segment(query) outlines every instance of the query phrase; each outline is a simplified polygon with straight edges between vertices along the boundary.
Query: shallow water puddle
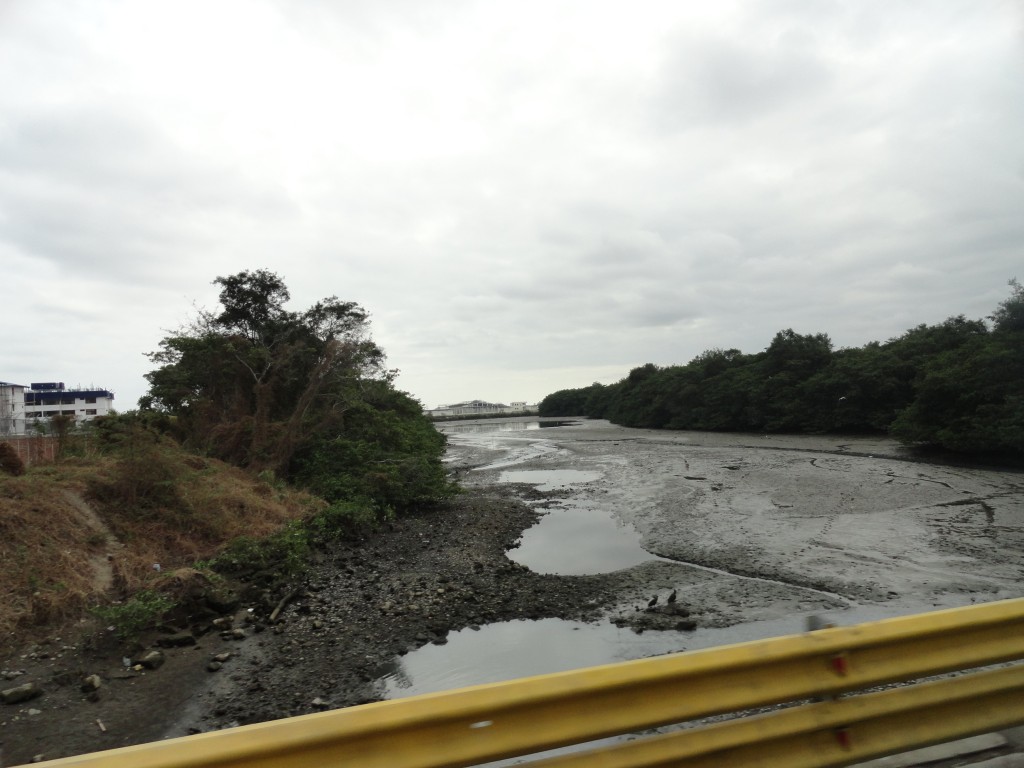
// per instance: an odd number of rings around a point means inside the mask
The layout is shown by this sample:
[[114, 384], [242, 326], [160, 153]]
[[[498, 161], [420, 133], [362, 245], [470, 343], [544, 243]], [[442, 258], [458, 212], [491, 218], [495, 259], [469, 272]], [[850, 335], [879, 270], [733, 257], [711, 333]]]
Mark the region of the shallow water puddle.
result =
[[591, 624], [558, 619], [522, 620], [485, 625], [478, 630], [465, 629], [449, 633], [445, 645], [426, 645], [398, 659], [386, 669], [381, 681], [387, 698], [398, 698], [523, 677], [569, 670], [802, 632], [805, 627], [805, 615], [796, 614], [783, 619], [755, 622], [719, 629], [705, 628], [690, 632], [648, 631], [640, 634], [604, 621]]
[[[509, 621], [486, 625], [477, 630], [465, 629], [449, 633], [445, 645], [426, 645], [396, 660], [386, 668], [381, 679], [385, 698], [397, 698], [536, 675], [581, 668], [800, 633], [806, 631], [808, 616], [815, 612], [823, 619], [843, 626], [916, 613], [926, 609], [921, 605], [896, 602], [858, 606], [848, 610], [794, 612], [782, 618], [750, 622], [721, 628], [700, 628], [690, 632], [668, 631], [648, 631], [638, 634], [605, 621], [590, 623], [553, 619]], [[966, 603], [962, 596], [946, 596], [946, 601], [927, 608], [950, 607]]]
[[590, 624], [551, 618], [533, 621], [521, 620], [486, 625], [477, 630], [466, 629], [449, 633], [446, 645], [426, 645], [400, 658], [383, 677], [387, 698], [403, 697], [467, 686], [652, 656], [681, 650], [684, 634], [675, 632], [650, 632], [639, 635], [608, 623]]
[[606, 573], [630, 567], [657, 558], [641, 547], [639, 535], [632, 526], [616, 520], [604, 512], [572, 504], [553, 509], [523, 534], [518, 547], [506, 553], [509, 558], [537, 573], [565, 575], [581, 575]]
[[[783, 618], [753, 622], [722, 628], [702, 628], [691, 632], [649, 631], [639, 634], [604, 621], [592, 624], [559, 619], [521, 620], [485, 625], [478, 630], [466, 629], [448, 633], [445, 644], [424, 646], [388, 664], [378, 682], [382, 698], [394, 699], [538, 675], [558, 672], [805, 632], [808, 613], [795, 612]], [[908, 613], [891, 605], [874, 605], [851, 611], [830, 611], [820, 616], [841, 625], [881, 619]], [[617, 742], [629, 737], [611, 737], [594, 742], [486, 764], [492, 767], [518, 765], [539, 758]]]
[[602, 477], [601, 472], [569, 469], [559, 469], [557, 470], [519, 470], [502, 472], [498, 481], [504, 483], [521, 483], [535, 485], [538, 491], [549, 491], [568, 487], [572, 485], [596, 481]]

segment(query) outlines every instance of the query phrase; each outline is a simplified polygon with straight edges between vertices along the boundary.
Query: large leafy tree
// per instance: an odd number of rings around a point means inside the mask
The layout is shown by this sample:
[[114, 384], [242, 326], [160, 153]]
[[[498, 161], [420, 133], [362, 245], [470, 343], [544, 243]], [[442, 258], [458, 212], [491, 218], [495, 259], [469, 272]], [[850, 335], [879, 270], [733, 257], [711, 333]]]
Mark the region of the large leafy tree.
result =
[[654, 428], [812, 432], [889, 432], [908, 443], [934, 445], [957, 451], [1024, 454], [1024, 397], [1020, 383], [1024, 378], [1024, 287], [1015, 279], [1010, 281], [1011, 295], [991, 314], [992, 327], [959, 314], [935, 325], [920, 325], [885, 343], [872, 342], [860, 348], [834, 350], [826, 334], [800, 335], [789, 328], [776, 334], [768, 348], [758, 354], [744, 355], [735, 350], [710, 349], [683, 366], [642, 365], [617, 384], [556, 392], [541, 403], [544, 415], [579, 413], [583, 402], [586, 415], [604, 417], [626, 426]]
[[[415, 458], [419, 476], [433, 491], [408, 491], [400, 496], [407, 501], [445, 489], [440, 459], [445, 440], [424, 417], [419, 403], [393, 387], [394, 371], [386, 370], [384, 352], [370, 339], [368, 314], [360, 305], [330, 296], [299, 312], [286, 308], [290, 293], [280, 276], [266, 270], [254, 270], [214, 279], [221, 288], [219, 311], [201, 311], [189, 326], [161, 341], [159, 350], [149, 356], [158, 367], [146, 375], [151, 387], [140, 405], [175, 415], [180, 436], [196, 448], [237, 464], [317, 484], [312, 461], [355, 476], [366, 473], [370, 462], [378, 468]], [[410, 433], [407, 440], [386, 440], [384, 436], [405, 430]], [[344, 487], [366, 491], [368, 484], [354, 480]]]

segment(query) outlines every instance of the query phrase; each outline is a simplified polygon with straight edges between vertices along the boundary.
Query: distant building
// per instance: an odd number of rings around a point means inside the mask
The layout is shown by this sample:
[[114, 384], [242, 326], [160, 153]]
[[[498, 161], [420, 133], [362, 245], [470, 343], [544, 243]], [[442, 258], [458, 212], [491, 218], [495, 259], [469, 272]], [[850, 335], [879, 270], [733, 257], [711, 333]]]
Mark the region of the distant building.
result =
[[24, 394], [25, 386], [6, 382], [0, 382], [0, 438], [8, 436], [21, 435], [25, 433], [25, 401]]
[[530, 406], [524, 401], [515, 401], [508, 405], [500, 403], [492, 403], [480, 400], [473, 400], [449, 405], [440, 405], [434, 409], [425, 410], [425, 414], [432, 418], [482, 416], [511, 415], [536, 410], [536, 406]]
[[109, 414], [113, 409], [114, 394], [110, 390], [94, 388], [85, 389], [81, 388], [67, 389], [63, 382], [32, 383], [29, 387], [0, 381], [0, 435], [23, 435], [32, 431], [34, 425], [58, 415], [73, 417], [76, 424]]

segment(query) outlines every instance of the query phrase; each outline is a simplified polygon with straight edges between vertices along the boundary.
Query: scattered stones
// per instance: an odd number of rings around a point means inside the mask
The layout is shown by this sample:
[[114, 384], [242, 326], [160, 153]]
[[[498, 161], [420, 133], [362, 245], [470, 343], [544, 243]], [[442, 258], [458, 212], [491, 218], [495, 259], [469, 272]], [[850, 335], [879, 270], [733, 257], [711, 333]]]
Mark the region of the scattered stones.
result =
[[[573, 577], [539, 574], [509, 562], [504, 552], [540, 514], [509, 496], [470, 492], [442, 510], [403, 519], [400, 526], [368, 541], [337, 545], [308, 575], [309, 585], [293, 585], [257, 592], [245, 626], [267, 626], [269, 630], [257, 641], [258, 653], [249, 658], [236, 686], [222, 689], [204, 708], [207, 718], [197, 725], [220, 728], [231, 722], [252, 723], [310, 711], [311, 701], [299, 687], [317, 682], [330, 687], [331, 698], [319, 697], [328, 709], [375, 701], [380, 694], [375, 682], [392, 658], [431, 643], [444, 644], [450, 631], [515, 618], [550, 618], [597, 619], [613, 597], [605, 576]], [[270, 620], [271, 612], [288, 596], [295, 601], [279, 614], [279, 624]], [[231, 640], [226, 630], [219, 636]]]

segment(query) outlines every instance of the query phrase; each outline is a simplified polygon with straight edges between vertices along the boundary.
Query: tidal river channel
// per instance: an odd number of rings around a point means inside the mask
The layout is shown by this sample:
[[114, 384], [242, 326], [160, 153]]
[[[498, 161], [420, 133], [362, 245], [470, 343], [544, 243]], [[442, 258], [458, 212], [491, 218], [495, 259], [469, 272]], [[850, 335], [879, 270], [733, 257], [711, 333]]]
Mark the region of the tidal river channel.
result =
[[[888, 439], [741, 435], [625, 429], [597, 420], [566, 421], [508, 419], [438, 425], [449, 437], [448, 462], [470, 468], [460, 479], [469, 486], [503, 485], [544, 513], [507, 557], [536, 572], [567, 575], [615, 573], [623, 577], [620, 604], [603, 620], [591, 624], [553, 619], [505, 622], [450, 633], [445, 645], [427, 645], [399, 659], [383, 680], [387, 696], [402, 696], [803, 631], [811, 614], [844, 624], [1022, 595], [1024, 588], [1024, 472], [927, 464], [913, 460]], [[645, 603], [657, 596], [662, 604], [673, 589], [693, 620], [683, 628], [643, 624]]]

